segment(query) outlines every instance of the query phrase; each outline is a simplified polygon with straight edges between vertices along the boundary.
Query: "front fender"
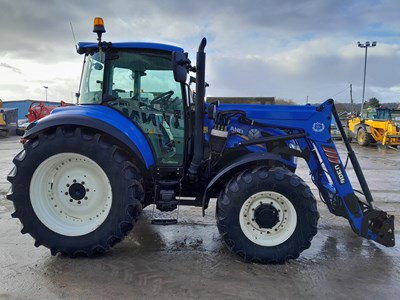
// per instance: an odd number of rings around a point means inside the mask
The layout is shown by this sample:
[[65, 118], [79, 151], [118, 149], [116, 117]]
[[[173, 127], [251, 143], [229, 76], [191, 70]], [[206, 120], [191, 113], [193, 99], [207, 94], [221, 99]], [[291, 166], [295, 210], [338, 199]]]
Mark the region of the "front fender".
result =
[[106, 106], [98, 105], [79, 105], [75, 106], [68, 106], [55, 109], [50, 115], [31, 124], [23, 138], [30, 138], [49, 128], [65, 125], [71, 125], [82, 126], [95, 129], [106, 133], [122, 142], [138, 156], [149, 169], [154, 164], [155, 160], [153, 151], [145, 135], [140, 128], [120, 113], [113, 109]]
[[[242, 156], [233, 161], [228, 165], [227, 165], [218, 172], [209, 183], [205, 189], [202, 196], [202, 201], [203, 217], [205, 210], [208, 206], [211, 191], [216, 184], [224, 175], [228, 175], [232, 176], [236, 171], [234, 170], [242, 169], [247, 165], [252, 165], [257, 164], [259, 165], [264, 162], [273, 161], [278, 161], [282, 163], [287, 165], [289, 162], [283, 159], [280, 155], [271, 153], [250, 153]], [[295, 167], [293, 164], [288, 167]]]

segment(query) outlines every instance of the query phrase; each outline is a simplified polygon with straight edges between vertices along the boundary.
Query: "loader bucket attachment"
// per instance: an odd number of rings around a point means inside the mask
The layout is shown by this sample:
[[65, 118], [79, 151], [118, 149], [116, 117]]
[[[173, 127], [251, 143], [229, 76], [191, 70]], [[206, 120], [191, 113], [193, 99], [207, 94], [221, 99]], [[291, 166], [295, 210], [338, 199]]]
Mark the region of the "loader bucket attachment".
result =
[[361, 236], [368, 238], [368, 228], [376, 235], [375, 241], [378, 243], [388, 247], [392, 247], [395, 245], [394, 226], [394, 215], [388, 215], [385, 211], [372, 210], [367, 212], [366, 212], [363, 219], [362, 226]]

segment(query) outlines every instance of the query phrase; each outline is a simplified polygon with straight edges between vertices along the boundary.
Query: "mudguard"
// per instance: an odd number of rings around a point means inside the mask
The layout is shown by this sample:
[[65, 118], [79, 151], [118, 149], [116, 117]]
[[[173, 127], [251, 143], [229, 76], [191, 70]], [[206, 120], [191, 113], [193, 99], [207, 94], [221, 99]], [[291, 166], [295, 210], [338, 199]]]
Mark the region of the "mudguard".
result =
[[122, 142], [137, 155], [148, 169], [155, 163], [155, 156], [146, 136], [139, 127], [115, 110], [106, 106], [98, 105], [79, 105], [75, 106], [68, 106], [55, 109], [50, 115], [31, 124], [23, 138], [30, 138], [49, 128], [64, 125], [71, 125], [82, 126], [95, 129], [106, 133]]
[[283, 164], [285, 164], [292, 168], [297, 166], [291, 164], [291, 162], [283, 159], [280, 155], [271, 153], [250, 153], [242, 156], [235, 160], [231, 163], [220, 170], [209, 183], [205, 189], [202, 196], [202, 201], [203, 217], [205, 213], [205, 210], [208, 206], [211, 191], [214, 186], [214, 184], [218, 182], [221, 177], [227, 175], [235, 170], [248, 164], [251, 164], [270, 161], [279, 161]]

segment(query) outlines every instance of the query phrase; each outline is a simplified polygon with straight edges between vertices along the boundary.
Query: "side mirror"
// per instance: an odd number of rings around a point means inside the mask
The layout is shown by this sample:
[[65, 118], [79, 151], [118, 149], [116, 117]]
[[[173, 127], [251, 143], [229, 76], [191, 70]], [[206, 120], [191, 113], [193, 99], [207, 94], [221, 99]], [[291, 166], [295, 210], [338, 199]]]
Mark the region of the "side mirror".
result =
[[103, 69], [103, 65], [97, 62], [93, 64], [93, 68], [96, 70], [102, 70]]
[[187, 53], [179, 52], [172, 52], [173, 69], [174, 77], [175, 81], [183, 83], [185, 83], [187, 79], [187, 75], [188, 71], [187, 66], [190, 65], [190, 61], [188, 58]]

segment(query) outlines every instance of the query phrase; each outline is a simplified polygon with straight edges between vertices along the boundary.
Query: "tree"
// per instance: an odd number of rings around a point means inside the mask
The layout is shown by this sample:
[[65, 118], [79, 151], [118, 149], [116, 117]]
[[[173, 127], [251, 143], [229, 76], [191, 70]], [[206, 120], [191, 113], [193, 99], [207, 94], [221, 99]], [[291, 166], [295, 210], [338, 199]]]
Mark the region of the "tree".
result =
[[380, 102], [377, 98], [373, 97], [368, 100], [369, 101], [365, 103], [364, 107], [366, 108], [370, 107], [374, 108], [379, 107], [381, 106]]

